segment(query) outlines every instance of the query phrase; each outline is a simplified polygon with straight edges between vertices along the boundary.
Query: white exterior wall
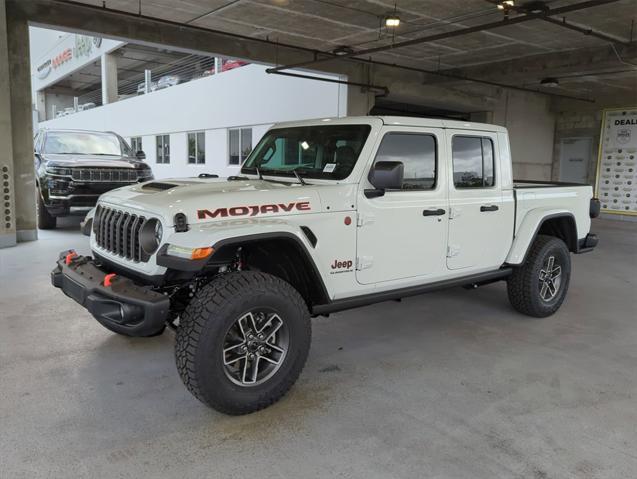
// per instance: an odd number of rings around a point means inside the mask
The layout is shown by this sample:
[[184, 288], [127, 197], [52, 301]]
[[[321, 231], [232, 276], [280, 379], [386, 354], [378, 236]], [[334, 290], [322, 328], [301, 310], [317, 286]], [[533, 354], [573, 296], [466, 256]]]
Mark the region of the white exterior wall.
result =
[[[157, 179], [173, 176], [195, 176], [202, 172], [218, 174], [222, 177], [239, 173], [239, 167], [228, 165], [228, 128], [251, 127], [253, 147], [273, 123], [325, 117], [345, 116], [347, 110], [345, 85], [267, 74], [264, 66], [249, 65], [236, 69], [82, 112], [40, 123], [40, 128], [76, 128], [90, 130], [114, 131], [129, 140], [133, 137], [142, 137], [142, 145]], [[202, 165], [188, 165], [187, 160], [187, 132], [206, 131], [206, 163]], [[170, 134], [170, 164], [156, 164], [156, 135]]]

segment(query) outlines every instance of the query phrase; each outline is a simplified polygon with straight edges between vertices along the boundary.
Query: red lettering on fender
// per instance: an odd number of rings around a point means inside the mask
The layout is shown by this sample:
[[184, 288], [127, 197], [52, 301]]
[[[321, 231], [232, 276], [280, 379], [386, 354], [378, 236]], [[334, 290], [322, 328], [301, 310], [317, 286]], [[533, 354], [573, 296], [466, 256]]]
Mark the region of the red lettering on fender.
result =
[[228, 212], [227, 208], [219, 208], [213, 211], [212, 211], [205, 209], [198, 210], [197, 214], [199, 219], [205, 219], [206, 217], [215, 218], [218, 216], [224, 217], [228, 217]]
[[272, 204], [268, 205], [263, 205], [260, 207], [260, 211], [262, 214], [269, 213], [278, 213], [279, 209], [280, 208], [276, 205]]
[[278, 213], [281, 211], [290, 212], [295, 208], [300, 211], [311, 211], [311, 206], [309, 201], [304, 201], [302, 202], [284, 204], [273, 204], [242, 206], [237, 206], [229, 208], [218, 208], [214, 210], [203, 209], [197, 210], [197, 215], [199, 219], [233, 216], [255, 216], [259, 214]]

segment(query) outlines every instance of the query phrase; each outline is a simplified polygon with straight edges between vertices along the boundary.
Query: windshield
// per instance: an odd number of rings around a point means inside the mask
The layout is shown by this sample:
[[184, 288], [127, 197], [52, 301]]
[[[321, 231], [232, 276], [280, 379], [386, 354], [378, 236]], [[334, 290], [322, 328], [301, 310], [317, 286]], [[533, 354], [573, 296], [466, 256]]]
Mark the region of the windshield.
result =
[[269, 130], [243, 165], [242, 173], [256, 174], [257, 167], [260, 173], [270, 175], [294, 176], [293, 169], [303, 177], [337, 180], [345, 179], [351, 172], [363, 147], [371, 128], [369, 125], [322, 125], [318, 126], [297, 127]]
[[113, 134], [105, 134], [85, 132], [47, 132], [44, 146], [44, 153], [53, 154], [70, 154], [93, 155], [129, 155], [131, 149], [121, 142], [119, 137]]

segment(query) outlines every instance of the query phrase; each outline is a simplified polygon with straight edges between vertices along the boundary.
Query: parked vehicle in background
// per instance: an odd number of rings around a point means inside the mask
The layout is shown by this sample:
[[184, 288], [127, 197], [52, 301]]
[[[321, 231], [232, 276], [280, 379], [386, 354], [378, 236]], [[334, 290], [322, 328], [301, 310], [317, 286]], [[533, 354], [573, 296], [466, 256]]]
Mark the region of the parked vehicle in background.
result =
[[228, 414], [245, 414], [265, 407], [280, 399], [298, 378], [310, 351], [311, 317], [455, 286], [475, 287], [502, 280], [508, 281], [508, 296], [513, 308], [526, 315], [543, 318], [556, 312], [566, 297], [571, 271], [571, 254], [592, 251], [598, 240], [590, 231], [591, 221], [600, 211], [590, 186], [544, 182], [513, 182], [508, 133], [500, 126], [455, 121], [395, 117], [351, 117], [276, 125], [266, 133], [241, 167], [242, 177], [169, 179], [124, 188], [104, 194], [86, 221], [92, 223], [90, 244], [94, 257], [79, 256], [73, 251], [62, 252], [52, 273], [52, 284], [86, 308], [109, 330], [128, 336], [160, 335], [166, 325], [176, 329], [175, 357], [178, 371], [189, 392], [206, 404]]
[[185, 80], [182, 76], [178, 75], [165, 75], [160, 78], [157, 83], [157, 90], [165, 89], [166, 88], [177, 85], [181, 83], [185, 82]]
[[112, 132], [101, 132], [77, 130], [40, 130], [36, 135], [34, 141], [34, 156], [36, 175], [38, 218], [38, 224], [41, 229], [55, 229], [57, 218], [75, 213], [84, 213], [95, 205], [100, 195], [113, 189], [154, 179], [151, 169], [143, 160], [145, 156], [142, 151], [133, 152], [123, 138]]
[[221, 70], [223, 72], [227, 71], [244, 66], [249, 64], [248, 62], [237, 60], [227, 60], [223, 62], [223, 64]]
[[[145, 94], [146, 90], [146, 84], [147, 83], [143, 82], [139, 84], [138, 85], [137, 90], [137, 94], [140, 95]], [[151, 92], [157, 90], [157, 82], [151, 82], [150, 84], [149, 91]]]
[[96, 104], [92, 102], [87, 102], [89, 103], [82, 104], [78, 106], [78, 111], [84, 111], [92, 109], [96, 107]]

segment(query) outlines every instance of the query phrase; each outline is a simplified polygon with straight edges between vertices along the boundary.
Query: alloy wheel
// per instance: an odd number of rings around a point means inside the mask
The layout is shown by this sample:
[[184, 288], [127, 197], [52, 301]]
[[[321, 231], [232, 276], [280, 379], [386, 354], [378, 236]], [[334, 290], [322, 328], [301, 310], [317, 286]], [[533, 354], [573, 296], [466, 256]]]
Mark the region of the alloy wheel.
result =
[[263, 383], [273, 376], [280, 368], [283, 363], [289, 347], [289, 333], [287, 325], [278, 313], [264, 310], [255, 310], [244, 314], [232, 324], [225, 336], [223, 348], [223, 362], [225, 375], [235, 384], [246, 387], [255, 386]]
[[556, 297], [560, 289], [562, 269], [560, 265], [556, 263], [555, 256], [549, 256], [542, 266], [539, 275], [540, 297], [546, 302], [550, 301]]

